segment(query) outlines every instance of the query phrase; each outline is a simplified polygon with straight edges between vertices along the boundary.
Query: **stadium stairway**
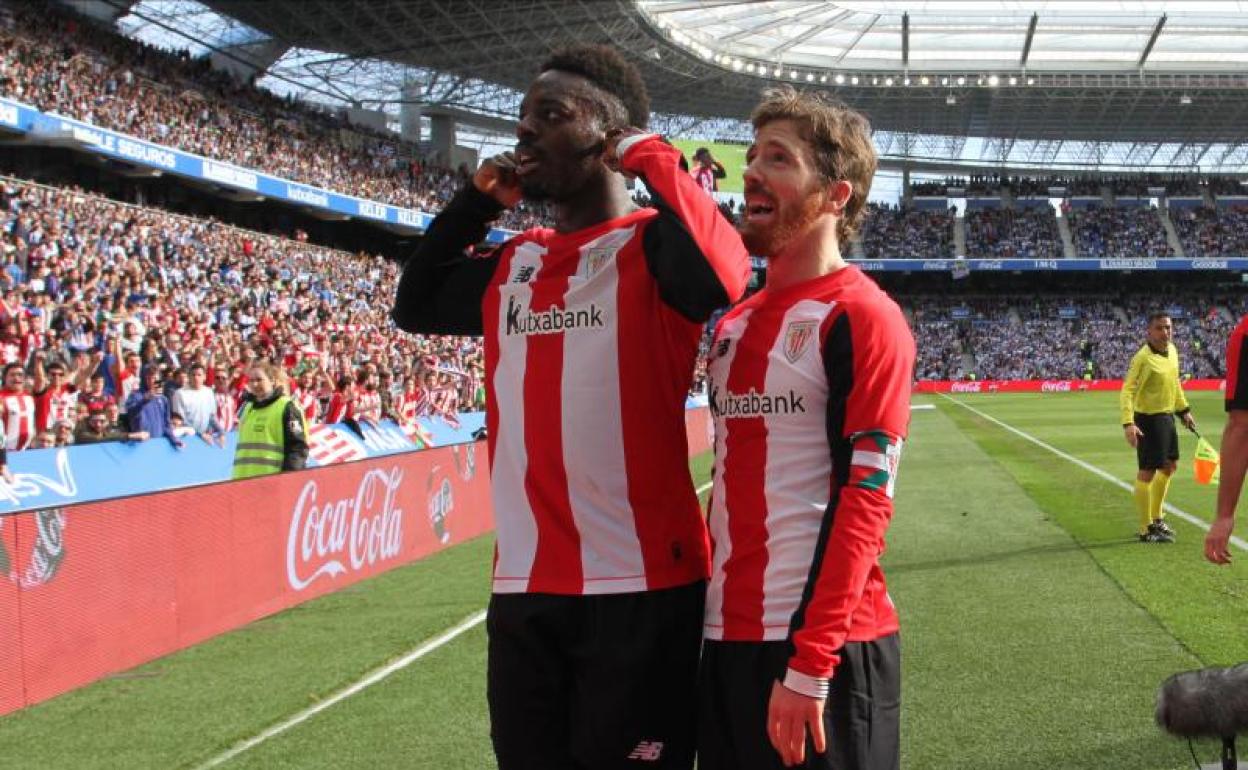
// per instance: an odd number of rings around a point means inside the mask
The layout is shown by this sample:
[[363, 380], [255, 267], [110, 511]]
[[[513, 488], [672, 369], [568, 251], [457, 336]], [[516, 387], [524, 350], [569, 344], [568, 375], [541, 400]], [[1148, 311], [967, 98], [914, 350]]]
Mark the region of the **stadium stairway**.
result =
[[1077, 254], [1075, 248], [1072, 235], [1067, 217], [1057, 217], [1057, 223], [1059, 232], [1061, 239], [1064, 257], [1068, 259], [1076, 258]]
[[1167, 207], [1158, 207], [1157, 212], [1165, 231], [1168, 244], [1176, 257], [1181, 258], [1185, 258], [1185, 253], [1182, 245], [1172, 221]]
[[964, 216], [956, 216], [953, 218], [954, 232], [954, 252], [955, 256], [979, 256], [977, 255], [968, 255], [967, 250], [966, 229]]

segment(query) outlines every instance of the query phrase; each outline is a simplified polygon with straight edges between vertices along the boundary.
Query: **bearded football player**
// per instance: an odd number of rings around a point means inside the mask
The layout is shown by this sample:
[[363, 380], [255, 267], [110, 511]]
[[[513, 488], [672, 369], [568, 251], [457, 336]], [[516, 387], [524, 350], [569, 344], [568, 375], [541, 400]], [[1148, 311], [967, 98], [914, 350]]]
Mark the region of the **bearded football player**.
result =
[[879, 564], [893, 507], [894, 481], [907, 425], [915, 343], [898, 305], [841, 254], [861, 220], [876, 163], [867, 120], [844, 105], [790, 89], [770, 91], [751, 117], [756, 132], [744, 172], [746, 209], [740, 230], [748, 250], [767, 259], [766, 287], [728, 313], [718, 324], [709, 365], [711, 410], [715, 425], [715, 463], [709, 520], [714, 549], [705, 620], [699, 735], [699, 767], [703, 770], [761, 770], [784, 767], [893, 770], [899, 766], [900, 653], [897, 616]]

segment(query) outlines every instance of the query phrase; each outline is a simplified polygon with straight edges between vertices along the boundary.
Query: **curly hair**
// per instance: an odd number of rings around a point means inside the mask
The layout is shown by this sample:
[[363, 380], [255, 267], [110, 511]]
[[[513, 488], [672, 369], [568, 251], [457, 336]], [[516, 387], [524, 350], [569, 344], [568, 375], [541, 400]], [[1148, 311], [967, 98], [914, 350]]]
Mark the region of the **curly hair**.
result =
[[786, 85], [765, 90], [762, 102], [752, 112], [751, 121], [756, 131], [772, 121], [789, 120], [796, 124], [800, 135], [810, 146], [815, 164], [821, 176], [828, 182], [844, 180], [852, 184], [852, 192], [837, 228], [841, 243], [847, 243], [860, 226], [865, 215], [867, 198], [877, 165], [877, 157], [871, 138], [871, 127], [866, 117], [837, 100], [819, 92], [803, 92]]
[[[615, 49], [607, 45], [577, 44], [556, 50], [540, 67], [539, 73], [555, 70], [575, 74], [585, 78], [603, 91], [617, 98], [625, 109], [629, 125], [642, 129], [648, 126], [650, 111], [650, 101], [646, 87], [637, 68], [629, 62]], [[608, 105], [602, 105], [604, 122], [612, 122]]]

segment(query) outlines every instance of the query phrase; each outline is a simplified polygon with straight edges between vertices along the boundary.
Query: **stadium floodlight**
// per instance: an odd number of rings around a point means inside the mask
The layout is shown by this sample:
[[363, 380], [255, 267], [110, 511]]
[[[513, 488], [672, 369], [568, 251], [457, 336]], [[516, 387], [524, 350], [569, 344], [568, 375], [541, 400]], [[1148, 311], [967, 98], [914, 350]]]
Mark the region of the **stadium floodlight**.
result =
[[962, 86], [966, 84], [966, 80], [964, 76], [959, 76], [956, 81], [957, 85]]
[[806, 78], [807, 82], [813, 82], [815, 78], [815, 76], [813, 72], [811, 73], [807, 73], [807, 74]]
[[1180, 96], [1179, 103], [1182, 105], [1192, 105], [1192, 98], [1187, 94], [1183, 94]]
[[1017, 78], [1014, 76], [1010, 76], [1008, 81], [1010, 86], [1015, 86], [1017, 83]]
[[1035, 84], [1035, 79], [1032, 77], [1028, 77], [1027, 80], [1027, 85], [1031, 86]]
[[796, 70], [792, 70], [791, 72], [790, 70], [790, 77], [795, 80], [798, 79], [799, 75], [797, 71]]
[[873, 77], [872, 80], [872, 85], [879, 85], [879, 78], [877, 77]]
[[920, 81], [923, 86], [927, 86], [930, 84], [930, 80], [928, 76], [922, 76]]
[[782, 75], [782, 71], [781, 68], [777, 67], [773, 70], [773, 76], [778, 78]]
[[942, 77], [940, 82], [942, 86], [948, 86], [949, 84], [949, 78], [947, 77]]
[[858, 76], [852, 76], [851, 79], [851, 85], [857, 85], [859, 84], [859, 80]]
[[743, 63], [738, 59], [734, 59], [732, 63], [732, 68], [736, 71], [741, 71], [743, 68]]
[[827, 83], [828, 79], [828, 75], [826, 73], [820, 76], [820, 82], [823, 83]]
[[893, 85], [894, 81], [892, 77], [890, 76], [891, 77], [886, 77], [885, 81], [885, 85], [890, 87]]
[[994, 74], [988, 77], [987, 82], [989, 87], [995, 87], [999, 85], [999, 77]]
[[845, 77], [842, 73], [837, 73], [834, 78], [835, 82], [839, 85], [845, 83]]
[[955, 106], [957, 103], [957, 97], [951, 94], [947, 96], [945, 102], [948, 106]]

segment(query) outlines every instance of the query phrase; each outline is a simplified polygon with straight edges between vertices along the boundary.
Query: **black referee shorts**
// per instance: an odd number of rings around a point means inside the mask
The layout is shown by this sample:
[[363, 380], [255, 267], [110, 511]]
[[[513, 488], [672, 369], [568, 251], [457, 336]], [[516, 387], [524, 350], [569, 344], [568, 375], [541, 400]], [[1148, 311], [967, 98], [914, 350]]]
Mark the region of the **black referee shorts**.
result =
[[1139, 438], [1136, 449], [1139, 470], [1155, 470], [1163, 468], [1170, 462], [1176, 462], [1180, 458], [1178, 437], [1173, 413], [1148, 414], [1134, 413], [1133, 422], [1143, 432], [1143, 436]]
[[[783, 678], [791, 652], [789, 642], [724, 642], [709, 640], [704, 643], [701, 673], [698, 736], [698, 770], [782, 770], [784, 766], [767, 733], [767, 712], [773, 684]], [[839, 652], [841, 662], [835, 671], [824, 713], [827, 752], [816, 756], [812, 740], [807, 739], [805, 770], [898, 770], [900, 763], [900, 636], [893, 634], [871, 642], [849, 642]]]
[[487, 683], [493, 745], [500, 770], [595, 770], [632, 769], [692, 770], [694, 754], [697, 701], [696, 693], [706, 582], [700, 581], [686, 586], [650, 592], [588, 596], [563, 596], [544, 594], [496, 594], [491, 597], [487, 620], [489, 642]]

